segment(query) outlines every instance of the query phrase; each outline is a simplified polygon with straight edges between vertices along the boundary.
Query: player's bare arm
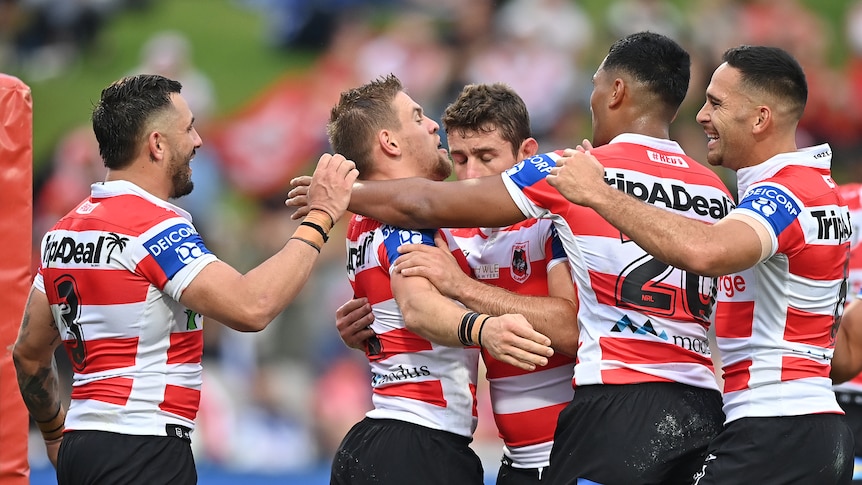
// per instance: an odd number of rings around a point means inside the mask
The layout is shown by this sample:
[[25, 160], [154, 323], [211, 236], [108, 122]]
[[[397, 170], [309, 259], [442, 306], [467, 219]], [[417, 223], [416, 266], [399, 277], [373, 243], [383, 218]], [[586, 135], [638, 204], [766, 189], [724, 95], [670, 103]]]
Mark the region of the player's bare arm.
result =
[[753, 266], [771, 251], [771, 240], [761, 224], [746, 216], [731, 216], [711, 225], [650, 205], [610, 186], [604, 182], [604, 169], [598, 160], [589, 153], [566, 149], [566, 157], [559, 159], [547, 179], [548, 183], [559, 191], [565, 198], [574, 203], [592, 208], [608, 221], [653, 256], [678, 268], [705, 276], [720, 276], [737, 272]]
[[393, 272], [391, 281], [393, 293], [401, 311], [408, 329], [438, 344], [455, 347], [464, 346], [464, 337], [469, 344], [480, 345], [488, 350], [495, 359], [526, 370], [532, 370], [539, 366], [547, 365], [548, 360], [553, 354], [549, 338], [535, 331], [522, 315], [510, 314], [493, 317], [489, 315], [479, 315], [467, 329], [466, 334], [459, 335], [462, 319], [469, 311], [440, 294], [427, 279], [419, 277], [407, 277]]
[[[416, 229], [435, 227], [500, 227], [510, 225], [526, 219], [508, 193], [499, 174], [467, 180], [438, 182], [422, 178], [410, 178], [395, 180], [357, 182], [353, 188], [349, 210], [395, 226]], [[288, 194], [287, 206], [299, 208], [292, 218], [302, 217], [307, 204], [304, 186], [308, 181], [308, 177], [297, 177], [291, 181], [292, 190]]]
[[323, 154], [320, 159], [308, 189], [307, 200], [310, 209], [305, 220], [313, 226], [301, 226], [280, 251], [246, 274], [241, 274], [225, 262], [217, 261], [206, 266], [186, 289], [181, 298], [181, 303], [196, 312], [219, 321], [230, 327], [240, 331], [258, 331], [266, 327], [296, 296], [308, 278], [327, 234], [346, 209], [352, 186], [358, 174], [353, 163], [340, 155]]
[[[483, 283], [468, 276], [462, 272], [450, 252], [439, 247], [418, 244], [402, 245], [399, 250], [402, 254], [395, 262], [394, 271], [407, 276], [419, 276], [427, 279], [444, 295], [459, 301], [467, 307], [479, 312], [495, 315], [515, 313], [522, 314], [535, 330], [549, 337], [555, 350], [568, 355], [575, 355], [578, 343], [577, 310], [575, 292], [567, 263], [556, 264], [548, 274], [549, 296], [535, 296], [521, 295], [499, 287]], [[492, 324], [504, 324], [500, 320]]]
[[55, 350], [61, 342], [60, 334], [54, 322], [47, 296], [39, 290], [32, 288], [28, 299], [17, 339], [13, 349], [13, 359], [20, 391], [27, 409], [38, 425], [45, 441], [48, 455], [52, 464], [56, 467], [58, 450], [63, 435], [66, 411], [61, 404], [58, 375], [54, 355]]
[[847, 306], [841, 319], [836, 339], [830, 374], [834, 384], [839, 384], [847, 381], [862, 373], [862, 300], [856, 298]]

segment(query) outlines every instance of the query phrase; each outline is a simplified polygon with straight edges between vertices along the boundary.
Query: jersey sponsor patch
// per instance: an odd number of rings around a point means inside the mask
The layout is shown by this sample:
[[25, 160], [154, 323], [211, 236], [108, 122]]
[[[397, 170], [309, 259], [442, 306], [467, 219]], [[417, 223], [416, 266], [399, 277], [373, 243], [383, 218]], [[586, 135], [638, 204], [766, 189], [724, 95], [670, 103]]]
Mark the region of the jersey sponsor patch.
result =
[[546, 153], [523, 160], [510, 169], [505, 172], [521, 189], [533, 185], [537, 182], [546, 178], [552, 168], [556, 166], [556, 162]]
[[751, 189], [737, 207], [748, 209], [761, 215], [772, 227], [775, 234], [779, 234], [793, 222], [800, 215], [800, 207], [796, 200], [787, 193], [784, 188], [776, 185], [764, 184]]
[[144, 243], [148, 253], [153, 257], [168, 279], [172, 278], [176, 273], [199, 257], [211, 253], [204, 244], [201, 238], [194, 228], [188, 224], [180, 223], [166, 229]]
[[410, 230], [386, 226], [383, 228], [384, 240], [384, 245], [386, 249], [387, 257], [390, 266], [400, 255], [397, 249], [401, 246], [407, 244], [423, 244], [431, 246], [435, 246], [434, 235], [436, 231], [432, 229], [416, 230]]

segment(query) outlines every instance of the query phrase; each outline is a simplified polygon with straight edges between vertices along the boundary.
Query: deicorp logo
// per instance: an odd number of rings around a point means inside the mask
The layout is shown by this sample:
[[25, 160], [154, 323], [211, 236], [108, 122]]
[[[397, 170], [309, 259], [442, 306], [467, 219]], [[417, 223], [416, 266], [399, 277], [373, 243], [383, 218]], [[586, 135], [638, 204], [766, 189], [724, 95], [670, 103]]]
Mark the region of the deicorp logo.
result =
[[205, 246], [199, 235], [190, 224], [178, 224], [166, 229], [144, 243], [147, 251], [156, 261], [168, 278], [172, 278], [182, 268], [196, 259], [211, 252]]

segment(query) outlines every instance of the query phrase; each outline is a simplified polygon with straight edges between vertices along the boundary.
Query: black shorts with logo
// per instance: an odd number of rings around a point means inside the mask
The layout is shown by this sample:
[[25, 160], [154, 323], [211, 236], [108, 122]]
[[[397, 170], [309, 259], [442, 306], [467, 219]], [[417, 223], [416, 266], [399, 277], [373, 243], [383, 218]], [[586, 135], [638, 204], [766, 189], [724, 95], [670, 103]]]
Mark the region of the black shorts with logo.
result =
[[458, 435], [398, 420], [386, 419], [373, 419], [367, 417], [351, 428], [337, 450], [332, 464], [330, 485], [355, 485], [364, 484], [387, 485], [438, 485], [443, 484], [483, 485], [483, 469], [480, 459], [469, 446], [471, 439]]
[[691, 484], [693, 474], [701, 468], [709, 442], [721, 431], [724, 419], [721, 396], [718, 391], [676, 383], [642, 383], [622, 385], [592, 385], [576, 387], [573, 400], [559, 415], [547, 478], [542, 482], [557, 485], [574, 485], [580, 483], [594, 483], [604, 485], [658, 484]]
[[719, 436], [710, 444], [707, 456], [693, 483], [699, 485], [738, 483], [767, 484], [806, 484], [817, 485], [848, 484], [852, 481], [854, 440], [842, 414], [815, 414], [795, 416], [742, 418], [729, 423]]
[[197, 483], [197, 474], [188, 435], [182, 437], [170, 436], [130, 435], [101, 431], [80, 430], [66, 432], [59, 450], [57, 472], [58, 485], [125, 484], [158, 485], [192, 485]]

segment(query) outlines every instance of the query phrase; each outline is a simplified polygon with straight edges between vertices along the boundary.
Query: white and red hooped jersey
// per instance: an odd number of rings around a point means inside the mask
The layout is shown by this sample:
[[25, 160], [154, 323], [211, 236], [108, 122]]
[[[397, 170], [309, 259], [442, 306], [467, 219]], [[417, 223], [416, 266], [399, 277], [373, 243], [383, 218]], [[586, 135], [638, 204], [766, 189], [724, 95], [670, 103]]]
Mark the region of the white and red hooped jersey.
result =
[[167, 426], [178, 425], [193, 429], [200, 398], [203, 342], [201, 317], [177, 302], [183, 291], [206, 265], [217, 260], [205, 246], [185, 211], [146, 192], [129, 181], [112, 181], [93, 185], [91, 196], [59, 221], [42, 239], [40, 270], [34, 280], [34, 287], [46, 294], [74, 371], [71, 402], [66, 421], [67, 430], [98, 430], [135, 435], [164, 435], [178, 431]]
[[[717, 389], [707, 336], [716, 290], [714, 279], [701, 277], [670, 266], [652, 257], [591, 209], [570, 203], [545, 180], [560, 152], [539, 155], [523, 161], [503, 174], [503, 180], [515, 202], [527, 217], [549, 217], [554, 221], [570, 262], [578, 292], [580, 340], [573, 385], [610, 384], [627, 384], [647, 382], [676, 382], [708, 389]], [[654, 205], [706, 223], [714, 223], [726, 215], [734, 205], [731, 196], [715, 173], [685, 155], [676, 142], [633, 134], [624, 134], [591, 151], [604, 164], [606, 183]]]
[[[539, 468], [548, 466], [558, 415], [572, 399], [573, 392], [571, 384], [574, 359], [559, 353], [555, 354], [546, 366], [527, 371], [496, 360], [483, 350], [482, 355], [486, 366], [493, 412], [498, 431], [504, 442], [504, 452], [515, 468]], [[502, 228], [451, 229], [451, 233], [466, 257], [475, 279], [523, 295], [548, 296], [547, 274], [551, 268], [566, 261], [566, 256], [552, 222], [547, 219], [529, 219], [515, 225]], [[559, 325], [575, 325], [578, 323], [560, 321]]]
[[[479, 352], [478, 347], [464, 348], [449, 347], [433, 343], [407, 329], [403, 317], [391, 290], [390, 275], [393, 263], [399, 255], [396, 248], [407, 243], [421, 243], [433, 246], [435, 230], [407, 230], [394, 227], [356, 214], [351, 220], [347, 232], [347, 273], [356, 297], [368, 297], [374, 317], [371, 327], [377, 336], [370, 338], [366, 350], [372, 374], [372, 400], [374, 408], [365, 415], [371, 418], [400, 420], [472, 438], [477, 424], [476, 390]], [[453, 239], [444, 229], [443, 234], [449, 242], [450, 248], [464, 271], [469, 271], [461, 251], [454, 244]]]
[[821, 413], [843, 413], [836, 401], [829, 376], [837, 319], [843, 310], [845, 296], [850, 234], [848, 209], [838, 194], [830, 174], [831, 148], [826, 144], [789, 153], [780, 154], [758, 165], [738, 170], [740, 202], [733, 212], [748, 216], [761, 223], [771, 236], [773, 253], [763, 261], [748, 270], [721, 278], [715, 319], [717, 343], [723, 363], [724, 381], [724, 409], [728, 422], [744, 417], [785, 416]]
[[[862, 245], [858, 244], [862, 235], [862, 183], [851, 183], [838, 186], [839, 192], [847, 205], [850, 214], [851, 240], [851, 248], [848, 278], [847, 303], [856, 298], [862, 298]], [[862, 394], [862, 374], [861, 374], [846, 382], [833, 386], [834, 391], [851, 392]]]

